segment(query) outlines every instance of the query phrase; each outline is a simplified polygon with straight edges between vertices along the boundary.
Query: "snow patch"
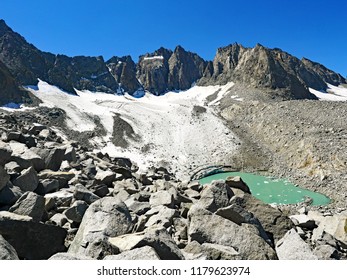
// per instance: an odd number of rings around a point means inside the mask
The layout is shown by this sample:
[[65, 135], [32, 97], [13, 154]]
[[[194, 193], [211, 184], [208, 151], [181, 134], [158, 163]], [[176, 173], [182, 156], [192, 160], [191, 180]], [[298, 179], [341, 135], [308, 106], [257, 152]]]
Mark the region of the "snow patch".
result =
[[208, 105], [210, 106], [212, 105], [216, 105], [220, 103], [220, 101], [231, 88], [232, 86], [233, 88], [234, 84], [232, 81], [231, 83], [229, 83], [221, 87], [221, 88], [217, 94], [217, 98], [209, 103]]
[[327, 91], [325, 92], [314, 90], [316, 89], [309, 88], [309, 91], [321, 100], [326, 101], [347, 101], [347, 88], [340, 86], [336, 86], [329, 84], [327, 84]]
[[162, 56], [153, 56], [149, 57], [144, 57], [143, 60], [162, 60], [165, 58]]

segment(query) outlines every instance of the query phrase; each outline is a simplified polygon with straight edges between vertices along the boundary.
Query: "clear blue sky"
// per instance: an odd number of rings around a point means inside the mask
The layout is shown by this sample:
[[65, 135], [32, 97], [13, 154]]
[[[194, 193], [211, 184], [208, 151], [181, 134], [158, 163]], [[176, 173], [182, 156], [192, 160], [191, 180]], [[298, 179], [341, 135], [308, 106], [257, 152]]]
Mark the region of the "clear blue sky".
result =
[[22, 35], [39, 49], [57, 54], [94, 56], [102, 54], [106, 60], [113, 55], [120, 56], [130, 54], [136, 62], [139, 55], [156, 50], [161, 46], [172, 49], [179, 44], [186, 49], [197, 53], [207, 60], [212, 60], [217, 48], [236, 42], [251, 48], [257, 43], [273, 48], [278, 47], [300, 58], [305, 57], [321, 63], [347, 77], [347, 0], [339, 0], [230, 0], [93, 0], [1, 0], [0, 18], [4, 19], [11, 28]]

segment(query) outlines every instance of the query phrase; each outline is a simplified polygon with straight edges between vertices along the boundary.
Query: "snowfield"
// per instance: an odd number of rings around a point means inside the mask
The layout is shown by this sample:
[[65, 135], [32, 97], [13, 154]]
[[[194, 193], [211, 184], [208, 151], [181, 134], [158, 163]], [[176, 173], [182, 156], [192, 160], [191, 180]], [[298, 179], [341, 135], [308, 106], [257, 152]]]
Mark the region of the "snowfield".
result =
[[310, 88], [309, 89], [311, 93], [317, 96], [320, 100], [327, 101], [347, 101], [347, 88], [341, 86], [337, 86], [339, 87], [329, 84], [327, 84], [328, 88], [326, 92], [317, 91], [317, 90]]
[[[223, 86], [213, 86], [203, 87], [195, 86], [185, 92], [171, 92], [158, 97], [147, 92], [143, 98], [135, 98], [129, 95], [120, 96], [103, 93], [94, 93], [86, 91], [77, 91], [78, 96], [65, 93], [58, 88], [43, 81], [39, 81], [38, 87], [29, 89], [34, 94], [43, 102], [40, 106], [57, 107], [65, 111], [67, 115], [66, 123], [69, 128], [78, 132], [91, 131], [97, 128], [93, 118], [97, 116], [107, 133], [105, 137], [96, 137], [89, 140], [95, 145], [96, 149], [115, 157], [128, 157], [135, 162], [144, 170], [152, 165], [163, 164], [171, 171], [177, 173], [178, 177], [185, 178], [196, 167], [208, 165], [230, 164], [230, 159], [239, 145], [239, 141], [216, 114], [216, 106], [234, 84], [230, 83]], [[134, 135], [128, 135], [128, 131], [114, 131], [114, 115], [116, 115], [131, 126]], [[121, 134], [128, 144], [126, 148], [112, 143], [113, 133]], [[211, 97], [207, 100], [213, 93], [215, 98], [211, 101]]]

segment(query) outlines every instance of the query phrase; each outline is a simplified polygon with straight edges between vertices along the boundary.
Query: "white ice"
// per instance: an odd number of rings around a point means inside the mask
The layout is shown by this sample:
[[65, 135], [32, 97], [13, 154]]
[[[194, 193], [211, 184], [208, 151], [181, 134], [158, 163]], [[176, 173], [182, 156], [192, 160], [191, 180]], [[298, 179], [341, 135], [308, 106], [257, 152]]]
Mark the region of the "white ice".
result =
[[[95, 129], [96, 125], [93, 119], [99, 117], [101, 125], [105, 128], [107, 135], [103, 137], [96, 137], [89, 140], [97, 145], [99, 150], [107, 153], [111, 156], [117, 156], [128, 157], [134, 161], [143, 169], [160, 162], [167, 165], [170, 170], [177, 173], [181, 177], [188, 174], [190, 170], [202, 165], [212, 164], [228, 164], [231, 157], [235, 152], [238, 140], [230, 131], [216, 114], [214, 106], [209, 106], [206, 98], [218, 91], [217, 102], [227, 94], [233, 83], [222, 86], [213, 86], [203, 87], [195, 86], [185, 92], [170, 92], [161, 96], [157, 96], [147, 93], [141, 98], [135, 98], [129, 95], [120, 96], [102, 93], [95, 93], [87, 91], [77, 91], [78, 96], [65, 93], [58, 88], [50, 85], [43, 81], [39, 81], [38, 88], [30, 89], [44, 103], [40, 106], [57, 107], [63, 109], [67, 115], [67, 124], [70, 129], [81, 132]], [[123, 148], [113, 145], [111, 141], [113, 132], [114, 117], [115, 113], [130, 124], [136, 135], [136, 141], [125, 134], [126, 139], [129, 143], [129, 148]], [[205, 108], [206, 112], [199, 115], [193, 113], [194, 106], [200, 106]]]
[[310, 88], [309, 87], [310, 92], [316, 96], [321, 100], [326, 101], [347, 101], [347, 88], [341, 86], [337, 86], [339, 87], [329, 84], [327, 84], [328, 88], [326, 92], [317, 91], [317, 90]]

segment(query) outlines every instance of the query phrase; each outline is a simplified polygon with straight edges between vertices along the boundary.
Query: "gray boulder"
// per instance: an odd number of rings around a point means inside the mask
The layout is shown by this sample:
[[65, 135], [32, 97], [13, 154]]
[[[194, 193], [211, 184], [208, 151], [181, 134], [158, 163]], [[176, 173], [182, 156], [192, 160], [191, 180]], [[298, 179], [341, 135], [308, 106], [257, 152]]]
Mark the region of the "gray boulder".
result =
[[130, 214], [125, 204], [114, 198], [110, 197], [106, 197], [98, 200], [90, 205], [83, 217], [81, 224], [75, 237], [69, 249], [69, 253], [85, 255], [94, 258], [101, 258], [100, 249], [104, 246], [112, 249], [107, 242], [106, 237], [114, 237], [125, 234], [130, 232], [132, 228], [132, 223]]
[[310, 219], [307, 215], [303, 214], [300, 214], [296, 215], [292, 215], [288, 217], [293, 221], [293, 222], [295, 226], [296, 226], [310, 230], [312, 230], [317, 226], [314, 220]]
[[239, 189], [246, 193], [251, 193], [249, 188], [248, 185], [244, 182], [240, 176], [231, 176], [226, 178], [225, 183], [229, 186], [233, 188]]
[[174, 198], [172, 194], [171, 194], [167, 191], [159, 191], [157, 192], [152, 194], [149, 201], [149, 202], [152, 208], [153, 207], [161, 205], [169, 207], [169, 208], [173, 208], [174, 204]]
[[130, 211], [138, 215], [141, 215], [147, 212], [151, 208], [149, 202], [141, 202], [132, 198], [131, 198], [127, 200], [126, 199], [125, 203]]
[[44, 179], [39, 182], [38, 186], [35, 191], [37, 193], [41, 195], [45, 195], [45, 194], [54, 192], [59, 190], [59, 181], [55, 179]]
[[188, 190], [184, 190], [186, 191], [184, 192], [186, 196], [187, 196], [191, 199], [200, 199], [201, 195], [200, 197], [200, 192], [197, 191], [192, 189], [186, 189]]
[[47, 126], [37, 123], [35, 123], [28, 129], [28, 133], [29, 133], [33, 135], [38, 135], [42, 130], [47, 129]]
[[[256, 230], [255, 232], [270, 244], [272, 244], [272, 240], [269, 237], [258, 219], [251, 213], [242, 208], [240, 205], [234, 203], [224, 208], [219, 208], [215, 213], [215, 214], [220, 216], [233, 222], [239, 225], [244, 224], [249, 224], [254, 226]], [[232, 203], [233, 199], [231, 199]]]
[[249, 221], [253, 216], [251, 213], [243, 209], [240, 205], [234, 204], [233, 204], [226, 207], [220, 208], [215, 212], [216, 214], [237, 224], [240, 225], [243, 223], [249, 222]]
[[73, 203], [70, 208], [69, 208], [65, 211], [64, 212], [65, 216], [70, 220], [74, 222], [79, 223], [82, 221], [83, 216], [88, 208], [90, 206], [84, 201], [82, 201], [78, 200]]
[[189, 242], [194, 241], [194, 240], [200, 243], [210, 243], [233, 247], [239, 254], [241, 259], [256, 260], [277, 259], [276, 254], [269, 244], [262, 238], [247, 228], [239, 225], [212, 213], [206, 210], [198, 209], [200, 208], [196, 205], [190, 209], [188, 216], [189, 223], [188, 230]]
[[76, 150], [74, 147], [70, 146], [68, 147], [67, 147], [64, 155], [63, 160], [65, 160], [69, 162], [69, 163], [71, 162], [75, 162], [77, 161], [77, 157]]
[[237, 197], [236, 200], [232, 203], [236, 203], [242, 207], [242, 208], [251, 213], [257, 218], [268, 235], [275, 243], [284, 236], [286, 232], [294, 226], [292, 222], [284, 212], [283, 214], [280, 210], [273, 207], [260, 201], [250, 194], [244, 193], [243, 198]]
[[19, 176], [20, 172], [24, 169], [22, 168], [21, 168], [17, 162], [11, 161], [6, 164], [5, 165], [4, 167], [8, 174], [15, 177]]
[[17, 253], [11, 244], [9, 244], [0, 234], [0, 260], [19, 260]]
[[65, 225], [67, 221], [68, 221], [66, 216], [64, 214], [60, 213], [57, 213], [53, 215], [49, 220], [54, 225], [56, 225], [60, 227], [63, 227], [64, 223]]
[[178, 216], [178, 212], [176, 210], [169, 208], [165, 206], [159, 206], [160, 208], [159, 212], [156, 214], [150, 217], [145, 225], [145, 227], [157, 226], [159, 225], [163, 227], [168, 228], [171, 224], [172, 226], [173, 218], [176, 216]]
[[0, 168], [0, 191], [6, 186], [9, 181], [10, 177], [6, 171], [1, 165]]
[[73, 254], [65, 252], [61, 253], [57, 253], [50, 257], [48, 260], [80, 260], [91, 260], [91, 259], [84, 256], [80, 256]]
[[19, 187], [21, 190], [26, 191], [33, 191], [37, 188], [39, 181], [36, 170], [32, 167], [29, 167], [29, 168], [22, 171], [20, 176], [16, 178], [13, 182], [14, 185]]
[[201, 197], [197, 204], [200, 207], [208, 210], [212, 212], [218, 211], [217, 210], [217, 209], [225, 207], [229, 205], [229, 201], [230, 199], [233, 195], [233, 193], [230, 187], [222, 180], [217, 180], [219, 181], [213, 181], [210, 185], [206, 185], [203, 189], [201, 193]]
[[58, 171], [64, 158], [65, 153], [66, 149], [65, 147], [57, 147], [59, 148], [45, 149], [37, 149], [33, 150], [44, 160], [45, 165], [45, 169], [48, 169], [54, 171]]
[[23, 194], [9, 210], [11, 212], [21, 215], [28, 216], [33, 218], [33, 221], [39, 222], [41, 219], [45, 210], [45, 198], [32, 192], [27, 192]]
[[46, 209], [48, 212], [51, 209], [47, 209], [47, 207], [51, 206], [54, 207], [68, 207], [70, 206], [73, 199], [73, 190], [69, 189], [63, 189], [57, 192], [47, 194], [44, 196], [46, 200]]
[[2, 166], [6, 164], [10, 159], [11, 158], [12, 150], [10, 147], [10, 145], [0, 140], [0, 166]]
[[42, 158], [31, 149], [27, 149], [29, 148], [24, 144], [16, 142], [10, 142], [9, 144], [11, 149], [12, 149], [11, 161], [15, 161], [16, 162], [23, 168], [28, 168], [32, 166], [38, 172], [44, 169], [45, 165], [45, 164]]
[[47, 259], [54, 254], [58, 252], [63, 252], [67, 250], [64, 244], [66, 234], [66, 230], [60, 227], [33, 222], [31, 217], [18, 215], [10, 212], [0, 212], [0, 235], [6, 236], [6, 240], [14, 247], [20, 259], [39, 260]]
[[108, 186], [111, 186], [113, 181], [116, 179], [116, 173], [108, 170], [107, 171], [101, 170], [99, 169], [96, 174], [94, 178], [97, 184], [104, 184]]
[[319, 245], [313, 250], [313, 254], [316, 255], [319, 260], [330, 260], [339, 259], [339, 255], [337, 249], [330, 245], [326, 244], [324, 245]]
[[319, 239], [319, 233], [321, 233], [325, 232], [329, 234], [344, 244], [344, 248], [345, 246], [347, 249], [347, 236], [346, 232], [347, 218], [347, 211], [343, 211], [342, 213], [336, 214], [332, 216], [323, 216], [318, 214], [314, 215], [315, 214], [311, 212], [307, 213], [310, 218], [315, 220], [318, 224], [318, 226], [314, 231], [313, 237], [318, 236], [314, 239]]
[[167, 232], [165, 228], [150, 228], [145, 231], [137, 233], [124, 235], [112, 238], [109, 238], [109, 242], [118, 248], [121, 252], [143, 247], [145, 246], [149, 246], [155, 249], [156, 252], [162, 260], [176, 260], [185, 259], [182, 253], [172, 238]]
[[149, 246], [143, 246], [145, 247], [136, 248], [132, 250], [128, 251], [125, 251], [117, 255], [109, 255], [104, 258], [104, 260], [160, 260], [160, 258], [154, 248], [153, 248]]
[[286, 233], [284, 237], [277, 242], [276, 247], [276, 252], [280, 260], [318, 260], [317, 256], [314, 254], [310, 247], [299, 235], [295, 230], [296, 229], [291, 229]]
[[72, 172], [66, 172], [46, 170], [42, 170], [38, 175], [38, 176], [40, 180], [49, 179], [54, 179], [59, 181], [59, 188], [65, 188], [70, 180], [75, 177], [75, 174]]
[[173, 218], [173, 226], [174, 236], [179, 240], [188, 240], [187, 230], [188, 224], [187, 219], [186, 219], [179, 217], [177, 218]]
[[90, 191], [86, 188], [79, 184], [80, 185], [76, 185], [74, 192], [74, 197], [76, 200], [80, 200], [84, 201], [88, 204], [90, 204], [100, 199], [100, 197], [99, 197], [92, 192]]
[[192, 241], [185, 247], [184, 251], [186, 256], [190, 259], [195, 259], [218, 260], [237, 260], [241, 259], [239, 254], [233, 247], [225, 246], [217, 244], [207, 243], [200, 244], [196, 241]]
[[15, 186], [13, 186], [10, 182], [1, 190], [0, 191], [0, 204], [7, 205], [13, 205], [22, 195], [24, 193], [19, 187]]

